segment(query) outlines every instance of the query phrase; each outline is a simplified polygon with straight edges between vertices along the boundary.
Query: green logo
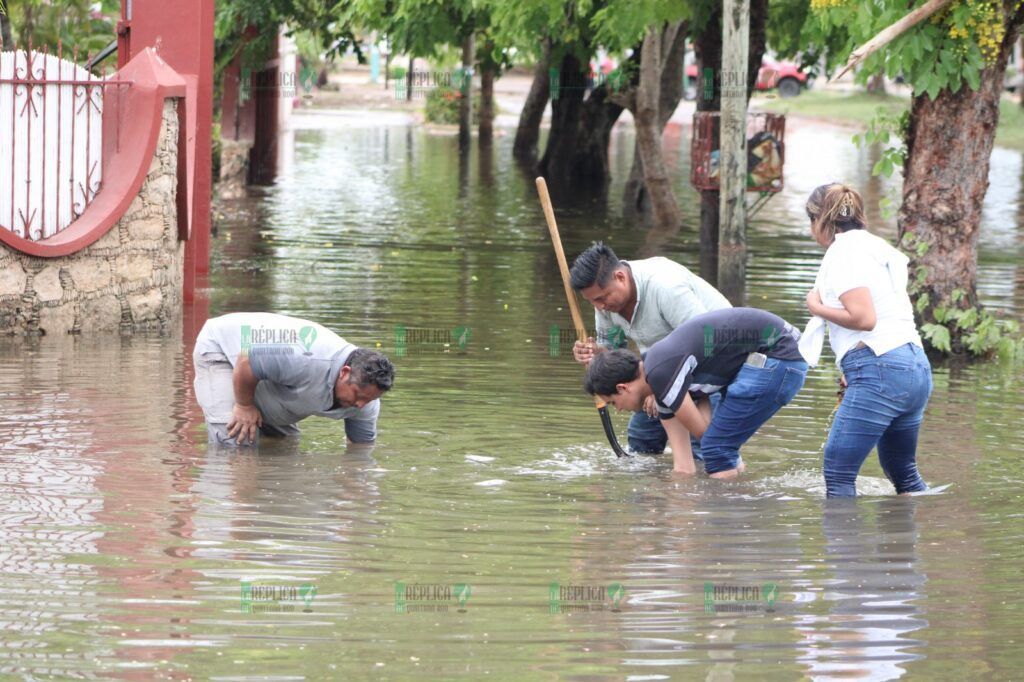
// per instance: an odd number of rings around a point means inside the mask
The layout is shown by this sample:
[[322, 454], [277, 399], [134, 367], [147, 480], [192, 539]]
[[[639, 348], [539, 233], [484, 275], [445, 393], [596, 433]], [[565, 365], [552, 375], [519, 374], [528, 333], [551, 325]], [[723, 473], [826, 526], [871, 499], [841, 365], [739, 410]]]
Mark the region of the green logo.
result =
[[241, 330], [241, 355], [246, 357], [251, 349], [252, 341], [252, 331], [250, 325], [242, 325]]
[[465, 606], [470, 596], [471, 589], [469, 584], [454, 584], [454, 593], [459, 605], [458, 611], [461, 613], [467, 612]]
[[435, 613], [448, 612], [451, 606], [457, 605], [458, 612], [462, 613], [466, 612], [466, 604], [471, 594], [471, 588], [469, 584], [462, 583], [456, 584], [430, 584], [416, 583], [408, 584], [402, 581], [395, 581], [394, 586], [394, 598], [395, 612], [401, 614], [425, 612]]
[[558, 325], [552, 324], [549, 330], [549, 355], [552, 357], [558, 357], [560, 354], [560, 329]]
[[551, 614], [605, 611], [620, 612], [625, 599], [626, 589], [621, 583], [613, 583], [606, 585], [584, 585], [574, 584], [564, 585], [553, 581], [549, 586], [548, 605]]
[[406, 327], [400, 325], [395, 327], [394, 333], [395, 335], [395, 355], [398, 357], [405, 357], [407, 348], [407, 332]]
[[776, 583], [766, 583], [762, 588], [762, 597], [767, 605], [767, 612], [774, 612], [774, 605], [778, 597], [778, 589]]
[[714, 72], [712, 68], [708, 67], [703, 69], [703, 83], [704, 99], [708, 101], [712, 100], [714, 97]]
[[771, 350], [782, 339], [782, 331], [771, 325], [768, 325], [763, 328], [761, 335], [763, 346], [766, 350]]
[[317, 336], [317, 332], [314, 326], [303, 326], [299, 332], [299, 338], [307, 353], [310, 352], [312, 346]]
[[306, 93], [306, 96], [309, 96], [316, 81], [317, 72], [312, 67], [304, 66], [300, 69], [299, 76], [299, 80]]
[[625, 331], [617, 325], [612, 325], [607, 332], [607, 337], [609, 345], [613, 348], [617, 349], [626, 347], [627, 344]]
[[240, 582], [241, 590], [241, 601], [240, 608], [242, 613], [290, 613], [295, 611], [297, 605], [300, 601], [305, 605], [303, 612], [311, 613], [313, 601], [317, 593], [317, 587], [312, 584], [304, 584], [297, 587], [293, 585], [280, 585], [244, 582]]
[[704, 349], [704, 355], [706, 359], [712, 356], [714, 352], [714, 328], [709, 325], [703, 325]]
[[395, 595], [395, 612], [404, 614], [406, 611], [405, 588], [405, 583], [397, 580], [394, 585]]
[[621, 602], [625, 594], [625, 588], [619, 583], [610, 584], [607, 589], [608, 595], [612, 602], [612, 612], [619, 612], [621, 609]]
[[760, 586], [719, 584], [704, 582], [704, 613], [709, 614], [748, 614], [762, 612], [772, 613], [779, 596], [777, 583], [766, 583]]
[[312, 603], [317, 593], [317, 589], [315, 585], [309, 584], [300, 585], [299, 594], [305, 605], [304, 612], [312, 612]]
[[471, 335], [471, 329], [468, 327], [460, 326], [453, 329], [453, 334], [456, 344], [461, 351], [465, 351]]
[[242, 582], [241, 585], [241, 605], [240, 607], [241, 613], [252, 613], [252, 587], [250, 583]]

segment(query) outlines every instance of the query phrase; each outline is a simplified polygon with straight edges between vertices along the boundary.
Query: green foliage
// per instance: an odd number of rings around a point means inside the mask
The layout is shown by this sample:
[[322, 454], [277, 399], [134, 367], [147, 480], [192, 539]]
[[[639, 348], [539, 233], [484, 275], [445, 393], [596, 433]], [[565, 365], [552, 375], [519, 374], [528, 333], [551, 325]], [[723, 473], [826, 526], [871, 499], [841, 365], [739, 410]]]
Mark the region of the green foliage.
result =
[[94, 55], [116, 39], [115, 27], [121, 6], [114, 0], [105, 0], [99, 4], [98, 11], [94, 11], [95, 2], [87, 0], [65, 0], [61, 2], [50, 2], [46, 0], [20, 0], [16, 2], [8, 2], [8, 14], [12, 35], [19, 49], [27, 47], [30, 40], [34, 48], [42, 51], [56, 53], [58, 42], [62, 45], [65, 58], [69, 58], [77, 48], [80, 63], [84, 63], [88, 55]]
[[[973, 90], [979, 88], [981, 71], [996, 60], [999, 46], [1006, 29], [1002, 5], [996, 0], [957, 0], [945, 10], [912, 28], [881, 50], [868, 57], [856, 77], [863, 83], [872, 75], [883, 72], [892, 79], [901, 73], [913, 87], [915, 97], [926, 93], [933, 100], [943, 88], [957, 93], [965, 84]], [[906, 14], [910, 9], [906, 0], [810, 0], [811, 11], [801, 29], [801, 40], [813, 47], [836, 46], [827, 53], [827, 71], [845, 62], [854, 48], [861, 45]]]
[[[931, 320], [920, 323], [920, 332], [927, 345], [943, 354], [964, 353], [976, 358], [988, 358], [995, 355], [1005, 360], [1016, 361], [1024, 360], [1024, 340], [1020, 336], [1020, 326], [1015, 320], [1002, 318], [986, 309], [968, 304], [968, 292], [961, 288], [954, 289], [945, 299], [934, 303], [926, 287], [929, 272], [927, 266], [919, 263], [912, 268], [908, 289], [919, 320]], [[903, 251], [920, 259], [929, 252], [931, 245], [910, 232], [904, 234], [900, 245]]]
[[853, 137], [853, 141], [856, 145], [861, 146], [878, 144], [883, 145], [881, 156], [872, 169], [872, 175], [879, 176], [891, 177], [896, 168], [902, 168], [906, 159], [907, 150], [905, 142], [909, 126], [910, 115], [908, 109], [895, 115], [880, 106], [876, 112], [875, 118], [870, 122], [866, 131]]
[[[427, 122], [439, 124], [454, 125], [459, 124], [459, 107], [463, 94], [457, 90], [449, 88], [432, 88], [427, 94], [424, 115]], [[472, 122], [475, 126], [479, 122], [480, 98], [478, 93], [473, 96], [472, 115]]]
[[302, 35], [298, 40], [304, 55], [306, 51], [316, 50], [318, 63], [320, 58], [319, 49], [324, 51], [324, 57], [330, 59], [352, 47], [361, 62], [363, 57], [354, 33], [358, 23], [351, 4], [341, 4], [334, 6], [301, 0], [262, 0], [256, 3], [249, 0], [218, 0], [215, 5], [214, 36], [214, 71], [215, 87], [219, 93], [224, 70], [237, 57], [241, 57], [241, 67], [260, 71], [274, 48], [280, 26], [290, 27], [289, 36]]

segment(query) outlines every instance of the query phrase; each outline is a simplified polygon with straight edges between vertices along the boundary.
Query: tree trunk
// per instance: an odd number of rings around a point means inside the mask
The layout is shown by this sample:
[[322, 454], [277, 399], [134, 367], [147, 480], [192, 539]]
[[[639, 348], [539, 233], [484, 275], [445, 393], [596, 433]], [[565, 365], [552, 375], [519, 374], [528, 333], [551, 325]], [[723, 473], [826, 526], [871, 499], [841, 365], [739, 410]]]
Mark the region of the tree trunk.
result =
[[521, 113], [515, 137], [513, 148], [513, 155], [517, 160], [533, 163], [536, 159], [540, 127], [549, 96], [551, 53], [551, 40], [546, 38], [543, 42], [543, 50], [535, 69], [532, 83]]
[[577, 185], [583, 184], [602, 193], [610, 179], [610, 168], [608, 154], [611, 130], [623, 110], [622, 106], [612, 100], [607, 84], [602, 84], [595, 88], [583, 103], [578, 128], [577, 141], [570, 160], [570, 180]]
[[8, 4], [7, 0], [0, 0], [0, 39], [2, 39], [2, 48], [5, 50], [12, 50], [14, 46], [8, 11]]
[[482, 144], [491, 142], [493, 137], [493, 128], [494, 110], [493, 91], [496, 69], [494, 64], [487, 62], [481, 64], [481, 93], [479, 117], [479, 140]]
[[880, 72], [873, 75], [868, 81], [866, 88], [868, 93], [881, 96], [886, 94], [885, 75]]
[[413, 95], [413, 82], [415, 57], [410, 54], [408, 69], [406, 75], [406, 101], [411, 103]]
[[463, 40], [462, 49], [462, 80], [461, 97], [459, 101], [459, 148], [468, 147], [471, 137], [472, 113], [472, 88], [474, 56], [474, 42], [473, 35], [471, 34]]
[[[720, 107], [720, 92], [719, 88], [722, 52], [721, 3], [714, 3], [712, 11], [704, 26], [694, 37], [694, 50], [698, 68], [696, 104], [696, 111], [718, 111]], [[700, 190], [700, 224], [699, 233], [700, 255], [700, 275], [707, 281], [717, 287], [718, 273], [719, 209], [719, 192], [715, 190]], [[718, 128], [717, 123], [713, 132], [713, 150], [718, 148]], [[705, 80], [709, 69], [713, 82], [711, 90], [707, 92]]]
[[584, 101], [588, 67], [584, 67], [571, 52], [561, 59], [557, 82], [550, 83], [552, 106], [552, 123], [544, 154], [538, 166], [539, 171], [549, 179], [553, 178], [580, 191], [600, 194], [605, 192], [610, 176], [608, 149], [611, 130], [623, 110], [623, 106], [612, 97], [607, 83], [603, 83], [591, 91]]
[[679, 22], [664, 29], [653, 26], [647, 28], [643, 45], [640, 69], [640, 80], [636, 93], [635, 121], [637, 145], [643, 169], [644, 187], [650, 199], [655, 225], [661, 229], [677, 227], [680, 223], [680, 212], [662, 154], [661, 93], [662, 60], [672, 48], [683, 23]]
[[[667, 55], [661, 63], [659, 109], [658, 113], [659, 131], [663, 131], [675, 111], [682, 97], [683, 87], [683, 60], [688, 29], [687, 24], [682, 24], [676, 32], [674, 38], [668, 48], [663, 42], [663, 52]], [[634, 159], [630, 174], [625, 185], [623, 199], [624, 213], [631, 216], [640, 213], [645, 213], [650, 210], [650, 202], [644, 188], [643, 177], [643, 165], [638, 142], [634, 150]], [[642, 47], [636, 51], [642, 55]]]
[[[976, 284], [977, 247], [983, 201], [987, 190], [989, 165], [999, 114], [999, 104], [1007, 60], [1024, 16], [1022, 9], [1014, 20], [1007, 18], [1007, 31], [996, 63], [982, 71], [978, 91], [963, 86], [956, 94], [944, 88], [933, 102], [926, 94], [913, 98], [904, 171], [903, 201], [898, 216], [899, 237], [910, 254], [911, 295], [916, 301], [927, 294], [927, 302], [921, 313], [923, 323], [935, 322], [935, 307], [977, 308], [978, 304]], [[951, 351], [956, 354], [964, 352], [964, 330], [951, 329]], [[964, 295], [954, 304], [952, 294], [958, 288]], [[964, 130], [972, 130], [972, 135], [963, 135]]]

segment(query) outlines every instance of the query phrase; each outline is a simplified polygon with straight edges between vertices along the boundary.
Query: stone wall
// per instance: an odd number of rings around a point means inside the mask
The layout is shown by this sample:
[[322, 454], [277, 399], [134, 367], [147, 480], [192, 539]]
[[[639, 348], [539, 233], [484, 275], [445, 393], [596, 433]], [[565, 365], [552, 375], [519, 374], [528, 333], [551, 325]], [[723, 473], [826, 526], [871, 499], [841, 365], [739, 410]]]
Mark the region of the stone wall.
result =
[[164, 328], [179, 319], [181, 307], [184, 242], [179, 241], [176, 204], [178, 119], [175, 99], [165, 99], [162, 124], [156, 152], [140, 191], [126, 212], [109, 232], [91, 245], [72, 255], [54, 258], [42, 258], [26, 255], [0, 244], [0, 335], [57, 334], [102, 331], [131, 331], [149, 328]]
[[219, 199], [237, 199], [247, 196], [247, 190], [249, 159], [249, 154], [253, 145], [252, 141], [239, 141], [228, 139], [222, 139], [221, 146], [220, 171], [216, 190]]

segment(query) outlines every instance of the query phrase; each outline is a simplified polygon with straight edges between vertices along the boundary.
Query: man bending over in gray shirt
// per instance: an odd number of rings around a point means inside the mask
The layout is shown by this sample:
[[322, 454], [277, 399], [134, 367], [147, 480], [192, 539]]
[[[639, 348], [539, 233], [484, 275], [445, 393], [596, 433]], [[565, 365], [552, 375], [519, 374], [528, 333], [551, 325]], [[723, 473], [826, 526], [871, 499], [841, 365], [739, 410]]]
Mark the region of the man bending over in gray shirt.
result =
[[260, 434], [267, 436], [293, 436], [299, 433], [296, 423], [312, 415], [344, 420], [348, 441], [354, 443], [374, 442], [382, 394], [392, 388], [395, 367], [379, 352], [354, 346], [324, 327], [311, 321], [269, 313], [234, 313], [208, 320], [198, 335], [194, 352], [196, 398], [204, 412], [210, 441], [223, 445], [256, 445]]

